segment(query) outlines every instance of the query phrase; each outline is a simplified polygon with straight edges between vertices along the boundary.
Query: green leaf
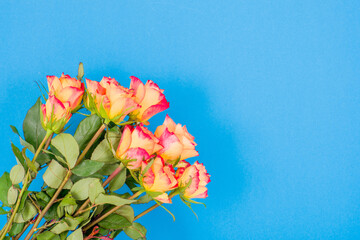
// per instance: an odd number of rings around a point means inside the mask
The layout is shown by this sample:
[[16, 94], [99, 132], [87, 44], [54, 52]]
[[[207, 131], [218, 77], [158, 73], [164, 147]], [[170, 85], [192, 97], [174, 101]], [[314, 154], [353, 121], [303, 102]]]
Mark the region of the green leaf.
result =
[[21, 214], [24, 220], [27, 221], [31, 219], [36, 216], [37, 212], [38, 214], [36, 207], [31, 203], [32, 202], [27, 200], [25, 203], [25, 205], [22, 211], [21, 210]]
[[80, 122], [75, 132], [74, 137], [77, 142], [79, 146], [80, 150], [83, 150], [100, 127], [101, 127], [102, 123], [101, 118], [100, 118], [96, 115], [92, 115], [88, 117], [87, 117]]
[[[59, 164], [56, 160], [52, 160], [47, 169], [43, 175], [44, 182], [50, 187], [55, 189], [58, 188], [66, 176], [67, 170]], [[71, 180], [68, 180], [67, 184], [65, 185], [64, 189], [68, 189], [71, 188], [72, 184]]]
[[92, 204], [93, 203], [94, 203], [96, 198], [97, 198], [99, 194], [104, 193], [105, 193], [105, 191], [102, 186], [102, 185], [98, 179], [97, 179], [90, 183], [89, 188], [89, 198]]
[[16, 165], [11, 169], [10, 174], [10, 179], [14, 185], [17, 184], [19, 184], [24, 179], [25, 175], [25, 169], [20, 165]]
[[14, 236], [18, 234], [23, 230], [25, 223], [13, 223], [13, 224], [9, 232], [9, 236]]
[[115, 212], [115, 213], [119, 215], [124, 216], [129, 222], [133, 222], [134, 220], [134, 212], [133, 208], [129, 205], [125, 205], [121, 207]]
[[85, 177], [87, 177], [95, 173], [99, 170], [104, 166], [104, 163], [93, 160], [84, 160], [78, 165], [72, 169], [72, 173], [78, 176]]
[[117, 163], [114, 163], [110, 164], [104, 164], [104, 165], [100, 170], [99, 169], [97, 173], [103, 175], [109, 175], [113, 173], [119, 166], [121, 164]]
[[61, 133], [54, 138], [52, 139], [51, 144], [53, 146], [64, 156], [70, 168], [72, 168], [75, 166], [79, 152], [79, 148], [77, 143], [75, 139], [72, 135], [65, 133]]
[[47, 232], [44, 232], [38, 235], [36, 239], [39, 240], [60, 240], [60, 236], [59, 236], [56, 234], [49, 231], [45, 231]]
[[10, 126], [10, 127], [14, 133], [18, 135], [19, 136], [20, 136], [19, 132], [15, 126], [11, 125]]
[[39, 97], [35, 104], [31, 107], [27, 113], [23, 123], [23, 127], [24, 135], [26, 142], [30, 143], [34, 148], [35, 149], [37, 149], [44, 138], [46, 134], [46, 132], [42, 126], [41, 123], [40, 114], [40, 110], [41, 102]]
[[115, 176], [109, 184], [109, 190], [111, 191], [115, 191], [121, 188], [124, 184], [126, 180], [126, 168], [123, 168], [120, 173]]
[[0, 200], [3, 204], [3, 206], [9, 206], [7, 198], [8, 192], [10, 188], [12, 185], [10, 178], [9, 173], [5, 172], [4, 173], [0, 179]]
[[19, 193], [17, 189], [16, 189], [12, 186], [11, 186], [8, 191], [7, 198], [8, 204], [11, 205], [15, 204], [18, 196], [18, 192]]
[[138, 201], [137, 202], [133, 204], [142, 204], [147, 203], [151, 201], [153, 198], [149, 195], [147, 194], [143, 196], [136, 200]]
[[119, 206], [132, 203], [136, 201], [137, 200], [133, 200], [125, 199], [115, 195], [111, 195], [99, 194], [97, 198], [95, 200], [95, 204], [110, 204], [114, 205]]
[[83, 219], [82, 217], [72, 218], [71, 216], [67, 216], [59, 223], [53, 228], [52, 227], [51, 232], [56, 233], [54, 234], [59, 234], [65, 231], [72, 231], [76, 229], [79, 224], [80, 224]]
[[76, 230], [71, 234], [67, 237], [67, 240], [83, 240], [83, 235], [82, 230], [83, 229], [79, 228]]
[[84, 200], [88, 198], [89, 196], [89, 185], [95, 180], [99, 180], [95, 178], [86, 178], [78, 181], [74, 184], [70, 191], [72, 196], [77, 200]]
[[37, 173], [37, 168], [33, 162], [26, 156], [26, 148], [23, 148], [21, 154], [22, 152], [22, 155], [26, 162], [26, 164], [30, 169], [36, 173]]
[[16, 157], [16, 158], [22, 165], [25, 169], [26, 170], [27, 170], [27, 166], [24, 158], [22, 155], [21, 151], [12, 143], [11, 144], [12, 150], [14, 154]]
[[98, 223], [99, 225], [100, 226], [106, 229], [109, 229], [116, 230], [131, 226], [132, 225], [130, 221], [129, 223], [129, 220], [123, 216], [116, 214], [112, 213], [114, 214], [111, 214]]
[[107, 163], [114, 163], [118, 162], [118, 160], [114, 158], [109, 142], [108, 143], [107, 139], [102, 140], [100, 143], [95, 149], [91, 157], [92, 160], [94, 160]]
[[146, 229], [146, 228], [139, 223], [135, 223], [135, 221], [132, 225], [132, 226], [125, 228], [124, 231], [126, 234], [128, 236], [133, 239], [145, 238], [147, 230]]
[[5, 210], [1, 207], [0, 208], [0, 215], [8, 214], [9, 212]]
[[37, 158], [36, 157], [36, 162], [40, 163], [39, 164], [39, 165], [43, 165], [51, 161], [51, 157], [47, 154], [43, 152], [42, 153], [41, 152]]
[[76, 201], [70, 193], [69, 193], [63, 198], [64, 199], [60, 202], [59, 207], [73, 205], [77, 205]]

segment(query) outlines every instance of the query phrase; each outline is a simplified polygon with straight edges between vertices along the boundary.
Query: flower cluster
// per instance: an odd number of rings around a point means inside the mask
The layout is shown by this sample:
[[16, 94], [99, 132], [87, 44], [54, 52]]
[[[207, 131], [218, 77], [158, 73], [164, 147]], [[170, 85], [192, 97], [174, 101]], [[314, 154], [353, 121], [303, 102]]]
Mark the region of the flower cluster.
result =
[[46, 103], [41, 106], [42, 114], [41, 113], [42, 124], [45, 129], [58, 133], [61, 131], [69, 120], [72, 114], [72, 112], [76, 112], [81, 106], [81, 102], [83, 97], [84, 91], [84, 85], [81, 81], [71, 77], [68, 75], [61, 74], [63, 75], [59, 78], [55, 76], [47, 76], [47, 79], [49, 91], [49, 97], [46, 102]]
[[[153, 132], [148, 129], [149, 121], [153, 116], [169, 108], [169, 104], [162, 89], [150, 79], [145, 84], [137, 78], [132, 76], [129, 88], [122, 86], [114, 78], [104, 77], [100, 82], [87, 79], [82, 82], [83, 70], [80, 63], [78, 78], [63, 74], [59, 77], [47, 75], [48, 95], [43, 105], [39, 99], [26, 115], [23, 125], [24, 139], [20, 136], [21, 149], [11, 144], [18, 163], [9, 172], [0, 177], [0, 203], [0, 212], [8, 215], [8, 220], [0, 234], [0, 240], [13, 238], [20, 239], [21, 235], [27, 233], [25, 240], [34, 239], [54, 239], [59, 236], [63, 239], [112, 239], [123, 230], [131, 239], [145, 239], [146, 230], [142, 225], [134, 221], [163, 203], [172, 203], [172, 197], [178, 195], [185, 204], [197, 203], [193, 198], [206, 198], [208, 194], [207, 184], [211, 181], [205, 166], [197, 161], [189, 164], [189, 159], [198, 156], [194, 137], [189, 133], [185, 125], [177, 124], [167, 114], [163, 123]], [[77, 126], [75, 133], [69, 133], [65, 127], [75, 112], [86, 116]], [[46, 169], [42, 176], [44, 184], [40, 191], [28, 190], [40, 169]], [[154, 200], [156, 204], [135, 217], [131, 204], [143, 204]], [[131, 193], [116, 192], [125, 185], [130, 189]], [[32, 152], [32, 161], [27, 156], [27, 149]], [[12, 126], [13, 131], [19, 135], [18, 130]], [[31, 226], [27, 232], [25, 226]], [[40, 222], [45, 224], [38, 228]]]

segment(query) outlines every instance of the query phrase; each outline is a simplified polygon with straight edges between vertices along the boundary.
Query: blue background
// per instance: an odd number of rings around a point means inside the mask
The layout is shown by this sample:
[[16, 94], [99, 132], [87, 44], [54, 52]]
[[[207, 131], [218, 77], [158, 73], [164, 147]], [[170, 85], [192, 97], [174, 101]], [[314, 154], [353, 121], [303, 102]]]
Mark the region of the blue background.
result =
[[[196, 160], [204, 163], [212, 176], [209, 186], [209, 198], [205, 200], [207, 209], [200, 205], [193, 207], [199, 216], [199, 222], [186, 206], [177, 201], [168, 208], [176, 215], [176, 223], [163, 209], [157, 209], [139, 221], [148, 228], [148, 239], [360, 239], [360, 54], [360, 1], [245, 1], [225, 0], [189, 1], [150, 0], [146, 1], [17, 1], [1, 1], [0, 6], [0, 128], [0, 145], [2, 157], [0, 171], [9, 171], [15, 163], [10, 146], [10, 140], [20, 144], [9, 128], [10, 123], [20, 128], [26, 111], [40, 95], [35, 81], [46, 82], [46, 75], [59, 75], [64, 72], [76, 77], [78, 62], [84, 62], [86, 77], [98, 81], [104, 76], [113, 76], [124, 85], [128, 87], [130, 74], [143, 80], [152, 79], [164, 89], [171, 106], [167, 113], [177, 122], [187, 125], [189, 130], [195, 137], [200, 155]], [[152, 128], [163, 122], [165, 112], [151, 119]], [[2, 215], [1, 225], [6, 221]]]

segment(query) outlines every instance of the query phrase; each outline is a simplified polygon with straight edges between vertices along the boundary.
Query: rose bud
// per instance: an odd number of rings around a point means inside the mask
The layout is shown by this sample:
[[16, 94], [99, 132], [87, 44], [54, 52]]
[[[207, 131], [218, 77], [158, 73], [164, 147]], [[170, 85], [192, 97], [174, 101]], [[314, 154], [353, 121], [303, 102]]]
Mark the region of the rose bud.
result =
[[76, 112], [76, 110], [80, 108], [82, 99], [84, 92], [84, 85], [81, 81], [76, 79], [77, 78], [72, 78], [68, 75], [61, 74], [63, 75], [59, 78], [55, 76], [47, 76], [47, 80], [49, 89], [49, 95], [53, 95], [59, 100], [64, 103], [68, 103], [70, 108], [71, 112]]
[[85, 103], [85, 107], [90, 110], [94, 114], [96, 114], [105, 119], [105, 122], [108, 123], [111, 121], [118, 124], [131, 112], [141, 107], [136, 103], [135, 98], [132, 91], [119, 85], [115, 79], [105, 77], [99, 82], [86, 79], [88, 93], [86, 97]]
[[161, 141], [158, 143], [164, 147], [157, 153], [160, 155], [166, 160], [170, 163], [179, 159], [181, 160], [190, 158], [199, 155], [195, 148], [196, 144], [197, 145], [194, 141], [194, 137], [188, 133], [186, 126], [182, 126], [181, 124], [177, 124], [167, 115], [163, 124], [157, 128], [155, 132], [155, 136]]
[[136, 101], [138, 103], [142, 106], [138, 109], [130, 114], [131, 119], [141, 122], [147, 125], [149, 124], [148, 121], [152, 116], [169, 108], [169, 103], [166, 99], [163, 93], [164, 90], [162, 90], [152, 81], [149, 79], [145, 85], [137, 78], [133, 76], [130, 77], [131, 80], [130, 89], [133, 89], [135, 93]]
[[53, 132], [57, 133], [61, 132], [61, 131], [69, 120], [71, 116], [69, 105], [67, 102], [63, 103], [54, 96], [49, 96], [48, 101], [47, 99], [46, 104], [42, 104], [41, 109], [41, 122], [44, 129], [53, 131]]
[[[156, 157], [156, 158], [151, 166], [144, 175], [142, 179], [142, 185], [147, 192], [161, 193], [161, 194], [153, 198], [159, 201], [165, 203], [171, 203], [171, 200], [166, 192], [174, 189], [178, 187], [178, 184], [174, 174], [175, 173], [173, 167], [170, 165], [166, 165], [161, 157]], [[143, 172], [149, 163], [143, 161], [141, 168]]]
[[205, 198], [209, 195], [207, 194], [208, 190], [206, 186], [210, 181], [210, 176], [207, 172], [204, 165], [199, 163], [196, 161], [193, 165], [185, 164], [177, 169], [176, 176], [178, 179], [179, 187], [184, 197], [189, 199], [194, 198]]
[[137, 161], [132, 161], [128, 163], [127, 168], [134, 170], [140, 168], [142, 161], [148, 159], [156, 152], [162, 148], [158, 143], [159, 141], [149, 130], [141, 125], [139, 125], [135, 128], [129, 125], [126, 125], [123, 131], [118, 147], [116, 151], [116, 156], [120, 159], [134, 159]]

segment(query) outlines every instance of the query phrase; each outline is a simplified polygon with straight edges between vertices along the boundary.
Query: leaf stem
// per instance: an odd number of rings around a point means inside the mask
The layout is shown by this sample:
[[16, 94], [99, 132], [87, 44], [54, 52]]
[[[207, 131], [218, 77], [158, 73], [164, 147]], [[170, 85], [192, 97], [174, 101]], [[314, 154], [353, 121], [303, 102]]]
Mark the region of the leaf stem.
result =
[[[84, 233], [86, 231], [108, 216], [113, 213], [117, 210], [123, 206], [124, 205], [120, 205], [113, 208], [107, 212], [97, 219], [85, 226], [83, 229]], [[137, 192], [128, 198], [129, 200], [133, 199], [137, 197], [143, 193], [143, 191], [139, 191]]]
[[[21, 201], [22, 197], [24, 193], [27, 189], [31, 179], [30, 169], [28, 169], [28, 170], [23, 183], [23, 186], [19, 194], [16, 204], [8, 222], [6, 224], [1, 234], [0, 240], [2, 240], [4, 239], [12, 224], [14, 220], [16, 214], [19, 208]], [[53, 132], [49, 130], [48, 130], [44, 138], [40, 144], [31, 162], [34, 163], [39, 154], [44, 146], [49, 137], [51, 136]]]
[[[36, 221], [26, 236], [24, 240], [29, 240], [34, 233], [37, 229], [36, 229], [42, 219], [46, 213], [50, 208], [56, 200], [63, 188], [70, 178], [72, 174], [72, 173], [69, 169], [63, 181], [51, 199], [47, 205], [43, 210], [38, 217]], [[90, 141], [77, 160], [75, 166], [79, 164], [85, 156], [88, 151], [101, 134], [105, 128], [105, 125], [102, 125], [98, 130]]]

